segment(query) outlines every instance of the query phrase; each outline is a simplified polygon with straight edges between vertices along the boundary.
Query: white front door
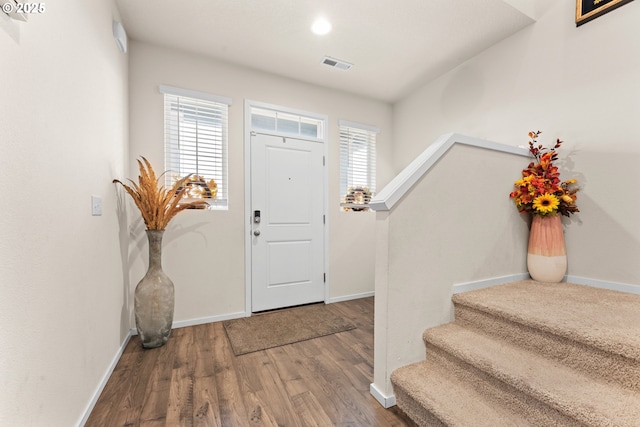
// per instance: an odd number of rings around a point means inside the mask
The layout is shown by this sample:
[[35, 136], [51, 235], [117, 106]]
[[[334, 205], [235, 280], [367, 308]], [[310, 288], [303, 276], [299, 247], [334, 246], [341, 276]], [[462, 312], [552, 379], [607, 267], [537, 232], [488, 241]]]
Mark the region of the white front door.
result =
[[251, 310], [254, 312], [315, 302], [324, 301], [324, 213], [323, 143], [286, 137], [251, 133], [251, 167], [252, 259]]

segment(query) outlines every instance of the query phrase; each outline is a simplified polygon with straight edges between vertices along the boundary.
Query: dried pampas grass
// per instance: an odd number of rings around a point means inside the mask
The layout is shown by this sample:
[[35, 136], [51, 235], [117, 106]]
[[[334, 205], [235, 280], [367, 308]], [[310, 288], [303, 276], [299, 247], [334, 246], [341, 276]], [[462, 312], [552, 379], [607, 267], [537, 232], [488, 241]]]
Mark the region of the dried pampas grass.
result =
[[173, 217], [181, 211], [193, 207], [199, 207], [207, 204], [205, 200], [201, 200], [180, 204], [187, 188], [184, 184], [189, 176], [183, 178], [179, 180], [169, 189], [159, 184], [159, 180], [163, 175], [157, 178], [151, 165], [145, 157], [141, 157], [142, 161], [137, 159], [140, 173], [137, 183], [129, 179], [132, 185], [132, 187], [114, 178], [113, 183], [120, 183], [133, 199], [141, 214], [148, 230], [164, 230]]

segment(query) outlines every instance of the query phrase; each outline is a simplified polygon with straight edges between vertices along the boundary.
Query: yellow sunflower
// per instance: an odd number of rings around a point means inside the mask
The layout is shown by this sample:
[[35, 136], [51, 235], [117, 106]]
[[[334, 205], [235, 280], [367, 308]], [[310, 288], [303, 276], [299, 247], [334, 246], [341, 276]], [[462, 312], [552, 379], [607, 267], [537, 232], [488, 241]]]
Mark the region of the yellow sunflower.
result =
[[558, 208], [560, 201], [556, 195], [548, 193], [546, 193], [535, 198], [533, 202], [533, 208], [539, 213], [544, 215], [554, 213]]

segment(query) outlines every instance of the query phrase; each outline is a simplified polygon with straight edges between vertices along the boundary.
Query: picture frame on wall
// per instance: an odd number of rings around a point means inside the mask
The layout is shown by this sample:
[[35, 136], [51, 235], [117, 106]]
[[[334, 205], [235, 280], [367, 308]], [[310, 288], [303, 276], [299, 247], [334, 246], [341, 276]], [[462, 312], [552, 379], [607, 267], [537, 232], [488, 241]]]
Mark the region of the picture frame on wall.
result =
[[634, 0], [576, 0], [576, 27], [577, 27], [617, 8]]

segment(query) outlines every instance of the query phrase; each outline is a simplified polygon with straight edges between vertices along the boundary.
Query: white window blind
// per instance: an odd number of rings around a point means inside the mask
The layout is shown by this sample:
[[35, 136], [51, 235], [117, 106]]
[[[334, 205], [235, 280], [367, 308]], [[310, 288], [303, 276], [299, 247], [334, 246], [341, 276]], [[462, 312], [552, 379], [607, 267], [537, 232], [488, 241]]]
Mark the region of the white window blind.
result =
[[220, 97], [161, 85], [160, 90], [164, 95], [165, 129], [165, 155], [166, 185], [170, 186], [178, 179], [191, 174], [195, 177], [201, 177], [205, 183], [213, 179], [217, 185], [217, 194], [213, 200], [208, 200], [210, 205], [220, 208], [226, 208], [228, 204], [227, 139], [228, 107], [230, 100]]
[[367, 187], [373, 195], [376, 190], [376, 137], [379, 130], [375, 127], [344, 121], [339, 121], [340, 139], [340, 188], [341, 196], [345, 195], [350, 187], [357, 187], [355, 186]]

